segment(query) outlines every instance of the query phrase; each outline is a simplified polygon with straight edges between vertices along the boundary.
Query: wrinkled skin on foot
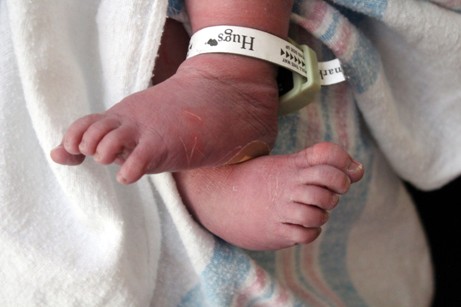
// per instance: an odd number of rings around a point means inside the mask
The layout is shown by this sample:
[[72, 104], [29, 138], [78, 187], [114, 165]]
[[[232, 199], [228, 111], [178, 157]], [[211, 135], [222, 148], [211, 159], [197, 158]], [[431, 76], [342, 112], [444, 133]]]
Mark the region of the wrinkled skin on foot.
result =
[[352, 184], [362, 178], [364, 172], [361, 164], [357, 163], [339, 146], [332, 143], [320, 143], [294, 154], [260, 157], [241, 164], [216, 168], [204, 168], [174, 174], [180, 192], [186, 205], [197, 221], [211, 232], [232, 244], [249, 250], [272, 250], [290, 247], [296, 244], [307, 244], [316, 239], [321, 233], [321, 228], [328, 220], [329, 212], [337, 206], [341, 195], [347, 192]]
[[[228, 163], [245, 145], [255, 142], [267, 145], [267, 152], [275, 140], [277, 128], [276, 123], [278, 96], [275, 78], [255, 78], [237, 66], [228, 66], [229, 61], [222, 61], [222, 55], [207, 55], [192, 58], [184, 62], [179, 68], [177, 73], [162, 83], [127, 97], [104, 113], [85, 116], [75, 121], [65, 133], [61, 144], [51, 152], [52, 159], [57, 163], [75, 165], [82, 163], [86, 156], [92, 156], [94, 160], [102, 164], [119, 163], [121, 167], [117, 178], [119, 182], [127, 184], [136, 181], [144, 174], [195, 168], [203, 166], [216, 166]], [[245, 63], [248, 59], [238, 57], [232, 61]]]

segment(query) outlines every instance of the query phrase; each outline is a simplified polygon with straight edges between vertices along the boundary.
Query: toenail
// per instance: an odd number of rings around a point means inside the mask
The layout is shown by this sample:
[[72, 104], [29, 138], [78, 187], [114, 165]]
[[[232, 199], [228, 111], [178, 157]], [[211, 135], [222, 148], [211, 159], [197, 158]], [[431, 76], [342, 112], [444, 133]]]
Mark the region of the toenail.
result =
[[345, 176], [345, 186], [348, 190], [348, 188], [351, 184], [352, 182], [349, 176]]
[[62, 142], [62, 146], [65, 148], [69, 148], [70, 146], [70, 141], [65, 140]]
[[79, 145], [78, 147], [80, 151], [85, 150], [86, 144], [86, 143], [82, 141]]
[[347, 168], [347, 171], [354, 174], [362, 171], [363, 167], [364, 166], [360, 163], [354, 160], [352, 160], [350, 164]]
[[340, 199], [340, 195], [338, 194], [333, 194], [332, 197], [332, 205], [334, 206], [338, 204]]
[[127, 184], [127, 181], [125, 177], [120, 174], [117, 174], [116, 178], [119, 183], [123, 184]]

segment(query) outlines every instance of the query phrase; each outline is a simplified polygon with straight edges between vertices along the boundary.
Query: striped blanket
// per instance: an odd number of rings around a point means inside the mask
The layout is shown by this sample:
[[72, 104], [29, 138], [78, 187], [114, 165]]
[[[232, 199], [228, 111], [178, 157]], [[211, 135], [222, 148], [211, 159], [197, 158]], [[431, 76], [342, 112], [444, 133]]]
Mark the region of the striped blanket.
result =
[[0, 306], [395, 306], [429, 306], [433, 291], [431, 260], [423, 229], [414, 206], [402, 183], [402, 178], [425, 190], [438, 188], [461, 174], [461, 0], [422, 1], [418, 0], [296, 0], [291, 19], [290, 36], [298, 42], [307, 44], [315, 50], [320, 60], [340, 59], [348, 81], [323, 88], [317, 100], [298, 112], [280, 117], [278, 139], [273, 154], [292, 152], [323, 140], [339, 143], [366, 167], [366, 175], [341, 200], [319, 238], [314, 243], [273, 252], [250, 252], [236, 248], [215, 237], [194, 222], [182, 203], [171, 174], [148, 175], [131, 186], [119, 186], [114, 179], [115, 167], [97, 165], [88, 160], [80, 167], [63, 167], [52, 162], [47, 154], [60, 140], [63, 130], [73, 119], [90, 112], [102, 111], [125, 96], [148, 86], [165, 19], [168, 15], [188, 23], [182, 1], [146, 0], [127, 2], [122, 0], [102, 1], [49, 0], [45, 1], [0, 0], [0, 105], [0, 181], [0, 282]]

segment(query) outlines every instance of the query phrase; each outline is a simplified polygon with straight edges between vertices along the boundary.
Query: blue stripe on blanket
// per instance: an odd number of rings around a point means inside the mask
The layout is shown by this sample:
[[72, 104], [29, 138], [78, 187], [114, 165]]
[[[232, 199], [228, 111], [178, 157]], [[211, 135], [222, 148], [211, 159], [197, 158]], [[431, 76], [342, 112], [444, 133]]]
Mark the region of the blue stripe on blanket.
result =
[[[332, 0], [331, 2], [348, 8], [354, 11], [359, 12], [365, 15], [370, 16], [377, 18], [382, 18], [386, 9], [388, 5], [388, 0], [375, 0], [371, 1], [367, 0]], [[329, 2], [331, 1], [326, 1]]]
[[339, 11], [335, 11], [332, 17], [332, 21], [329, 26], [328, 29], [318, 38], [322, 41], [330, 41], [336, 33], [338, 31], [336, 31], [339, 25], [339, 21], [342, 16], [340, 15]]
[[235, 290], [239, 288], [246, 279], [250, 270], [250, 260], [248, 256], [240, 250], [235, 248], [219, 239], [216, 239], [214, 253], [209, 263], [203, 272], [200, 277], [200, 283], [184, 296], [179, 306], [230, 306], [234, 297]]

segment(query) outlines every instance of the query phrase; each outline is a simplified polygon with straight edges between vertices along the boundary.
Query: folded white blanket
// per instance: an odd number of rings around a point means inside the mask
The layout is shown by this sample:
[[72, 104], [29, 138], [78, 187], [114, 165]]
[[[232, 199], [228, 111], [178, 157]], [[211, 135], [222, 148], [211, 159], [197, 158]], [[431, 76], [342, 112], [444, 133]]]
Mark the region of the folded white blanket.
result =
[[[102, 0], [86, 1], [64, 0], [0, 0], [0, 217], [0, 306], [240, 306], [253, 305], [284, 306], [427, 306], [432, 293], [430, 258], [422, 229], [412, 204], [397, 175], [425, 190], [439, 187], [461, 174], [461, 6], [455, 1], [382, 0], [378, 1], [296, 1], [293, 20], [302, 30], [294, 31], [296, 39], [310, 41], [321, 59], [340, 58], [348, 75], [348, 83], [323, 89], [318, 101], [297, 113], [282, 118], [276, 153], [293, 151], [321, 140], [331, 140], [342, 144], [366, 167], [366, 176], [341, 201], [319, 239], [307, 246], [299, 246], [277, 252], [251, 253], [230, 246], [211, 235], [194, 222], [183, 205], [170, 173], [147, 176], [131, 186], [122, 186], [114, 181], [115, 167], [97, 165], [90, 160], [77, 167], [58, 166], [49, 159], [49, 151], [59, 142], [66, 126], [79, 116], [104, 110], [127, 95], [148, 86], [166, 17], [168, 0]], [[178, 0], [176, 10], [182, 11]]]
[[142, 1], [130, 3], [123, 1], [14, 1], [1, 1], [1, 62], [2, 72], [0, 76], [1, 128], [1, 167], [0, 277], [1, 283], [0, 306], [144, 306], [149, 304], [152, 298], [157, 273], [161, 239], [160, 222], [150, 183], [145, 179], [133, 186], [123, 187], [115, 182], [112, 169], [97, 167], [90, 161], [77, 168], [59, 166], [49, 160], [49, 152], [59, 141], [65, 128], [72, 120], [89, 112], [101, 111], [130, 93], [144, 88], [148, 85], [167, 10], [165, 1]]

